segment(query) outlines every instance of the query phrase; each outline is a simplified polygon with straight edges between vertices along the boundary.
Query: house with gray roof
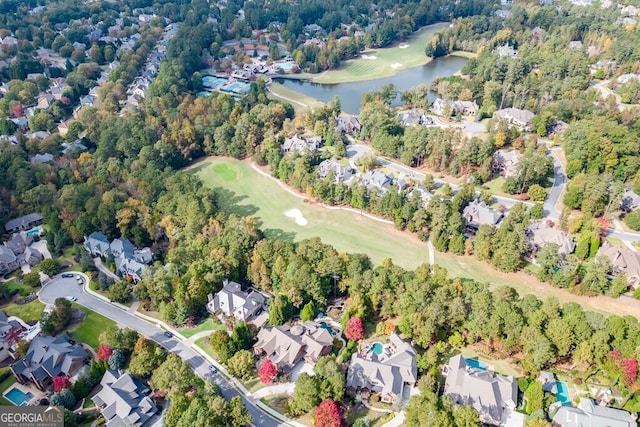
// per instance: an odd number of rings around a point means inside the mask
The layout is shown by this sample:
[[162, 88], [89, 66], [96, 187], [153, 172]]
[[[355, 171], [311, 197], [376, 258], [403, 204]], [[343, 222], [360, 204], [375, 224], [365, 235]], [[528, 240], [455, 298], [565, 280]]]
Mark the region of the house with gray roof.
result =
[[623, 410], [598, 405], [592, 399], [586, 398], [581, 398], [577, 408], [566, 406], [561, 406], [553, 417], [552, 421], [554, 426], [563, 427], [637, 427], [636, 418], [628, 412]]
[[48, 163], [53, 161], [54, 157], [54, 155], [50, 153], [45, 153], [43, 154], [37, 154], [31, 157], [30, 161], [35, 164], [43, 164]]
[[101, 232], [93, 232], [89, 236], [85, 236], [84, 248], [94, 256], [102, 256], [113, 255], [117, 273], [123, 277], [131, 277], [135, 282], [141, 280], [142, 269], [152, 261], [153, 254], [149, 248], [137, 249], [127, 238], [117, 238], [110, 242], [108, 238]]
[[92, 256], [107, 256], [110, 252], [110, 244], [108, 238], [102, 232], [96, 231], [87, 236], [84, 237], [84, 246], [87, 251], [91, 253]]
[[494, 159], [492, 168], [495, 173], [497, 173], [506, 178], [511, 177], [517, 177], [519, 173], [517, 166], [523, 156], [518, 150], [506, 150], [502, 149], [495, 152], [493, 158]]
[[640, 254], [624, 246], [614, 246], [605, 239], [595, 256], [604, 256], [608, 258], [611, 264], [611, 274], [614, 275], [624, 274], [627, 279], [627, 285], [635, 290], [640, 284]]
[[419, 185], [412, 189], [405, 198], [410, 199], [413, 197], [419, 197], [423, 205], [425, 208], [433, 197], [433, 193], [432, 193], [423, 186]]
[[306, 152], [310, 152], [314, 156], [320, 147], [322, 141], [320, 136], [315, 136], [307, 137], [297, 134], [290, 138], [286, 137], [284, 142], [281, 146], [281, 151], [285, 154], [290, 152], [294, 152], [302, 155]]
[[16, 256], [13, 251], [12, 251], [4, 245], [0, 245], [0, 275], [10, 273], [18, 269], [20, 265]]
[[110, 427], [133, 426], [137, 427], [142, 426], [154, 416], [158, 411], [156, 404], [150, 396], [151, 390], [140, 381], [129, 373], [122, 373], [112, 370], [106, 370], [100, 384], [102, 388], [92, 399], [101, 412], [106, 421], [105, 426]]
[[402, 398], [406, 386], [415, 386], [417, 379], [416, 350], [409, 344], [401, 340], [397, 334], [392, 333], [388, 344], [384, 346], [381, 355], [372, 351], [361, 353], [353, 353], [348, 369], [346, 384], [349, 394], [362, 393], [377, 394], [383, 402], [393, 403]]
[[78, 344], [72, 344], [68, 335], [64, 334], [57, 337], [45, 336], [37, 336], [31, 342], [25, 357], [10, 365], [10, 369], [18, 382], [22, 384], [31, 382], [39, 389], [44, 391], [52, 382], [54, 377], [59, 376], [71, 377], [90, 360], [88, 353]]
[[628, 213], [640, 208], [640, 195], [636, 194], [632, 189], [626, 189], [622, 196], [620, 207], [621, 210]]
[[10, 240], [4, 242], [0, 247], [0, 275], [10, 273], [20, 268], [21, 265], [26, 264], [33, 266], [37, 265], [43, 259], [43, 255], [36, 249], [30, 246], [33, 242], [33, 237], [22, 231], [21, 231], [12, 235]]
[[260, 356], [265, 355], [281, 372], [289, 373], [298, 362], [302, 360], [311, 364], [315, 364], [319, 357], [330, 354], [333, 344], [333, 338], [329, 332], [317, 323], [310, 321], [292, 326], [267, 326], [262, 328], [258, 334], [257, 341], [253, 348], [255, 353]]
[[387, 188], [392, 182], [392, 178], [381, 172], [377, 170], [369, 170], [362, 176], [360, 184], [365, 186], [369, 192], [375, 191], [379, 194], [383, 194], [386, 192]]
[[350, 116], [346, 118], [337, 116], [339, 117], [335, 117], [336, 127], [339, 132], [346, 134], [356, 134], [360, 132], [362, 128], [361, 124], [356, 116]]
[[531, 122], [535, 115], [533, 112], [516, 108], [505, 108], [494, 112], [493, 118], [498, 119], [504, 120], [510, 124], [517, 126], [520, 130], [531, 131]]
[[233, 317], [237, 320], [247, 322], [252, 320], [257, 316], [266, 311], [265, 296], [254, 290], [248, 293], [242, 290], [241, 285], [235, 282], [224, 278], [223, 287], [214, 297], [210, 293], [208, 297], [207, 310], [211, 313], [216, 313], [220, 312], [229, 317]]
[[43, 218], [40, 213], [32, 213], [27, 215], [13, 219], [9, 221], [5, 225], [5, 230], [10, 233], [14, 233], [23, 230], [28, 230], [38, 225], [42, 224]]
[[539, 375], [536, 380], [540, 381], [543, 385], [543, 391], [548, 392], [555, 395], [557, 394], [558, 390], [557, 382], [554, 374], [550, 372], [546, 371], [540, 371]]
[[464, 209], [462, 214], [467, 223], [467, 227], [476, 230], [482, 225], [497, 225], [503, 216], [503, 213], [497, 210], [492, 209], [486, 205], [485, 201], [472, 200]]
[[550, 243], [554, 243], [558, 245], [558, 254], [562, 256], [570, 254], [575, 250], [576, 245], [572, 237], [566, 233], [551, 226], [545, 221], [531, 223], [525, 232], [528, 238], [531, 252], [533, 256], [548, 244]]
[[501, 57], [512, 58], [516, 58], [519, 51], [512, 46], [508, 44], [505, 44], [498, 47], [493, 51]]
[[318, 166], [318, 172], [319, 176], [323, 178], [327, 177], [330, 173], [334, 173], [334, 182], [337, 183], [344, 182], [348, 181], [354, 176], [355, 172], [352, 167], [348, 164], [342, 164], [338, 162], [333, 159], [328, 159], [321, 162]]
[[432, 105], [431, 109], [438, 115], [445, 115], [447, 112], [451, 117], [460, 114], [466, 116], [474, 116], [477, 114], [479, 107], [475, 101], [462, 101], [458, 100], [450, 101], [446, 101], [441, 98], [437, 98]]
[[4, 311], [0, 311], [0, 363], [10, 357], [14, 357], [15, 354], [14, 349], [21, 336], [26, 330], [25, 326], [14, 318], [8, 317]]
[[515, 378], [511, 376], [502, 376], [489, 371], [470, 367], [462, 355], [456, 355], [449, 359], [448, 363], [443, 367], [443, 374], [446, 378], [443, 395], [450, 397], [455, 405], [471, 406], [478, 411], [480, 422], [497, 426], [505, 423], [509, 416], [515, 409], [517, 404], [518, 388]]

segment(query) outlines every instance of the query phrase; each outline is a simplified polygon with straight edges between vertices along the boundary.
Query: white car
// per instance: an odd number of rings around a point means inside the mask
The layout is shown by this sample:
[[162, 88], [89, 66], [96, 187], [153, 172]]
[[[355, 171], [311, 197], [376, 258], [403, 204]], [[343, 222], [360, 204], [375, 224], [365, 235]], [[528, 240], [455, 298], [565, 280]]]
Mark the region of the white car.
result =
[[68, 296], [64, 298], [67, 299], [69, 301], [73, 302], [77, 301], [77, 298], [74, 296]]

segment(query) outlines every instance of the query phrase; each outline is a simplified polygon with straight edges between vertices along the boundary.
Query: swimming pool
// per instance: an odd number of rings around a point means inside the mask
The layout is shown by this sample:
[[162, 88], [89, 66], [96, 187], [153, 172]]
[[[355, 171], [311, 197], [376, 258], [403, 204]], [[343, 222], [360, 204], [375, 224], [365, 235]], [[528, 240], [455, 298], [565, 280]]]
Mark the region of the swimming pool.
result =
[[334, 333], [333, 329], [329, 326], [328, 326], [326, 322], [322, 321], [320, 322], [319, 323], [320, 327], [326, 330], [327, 330], [333, 337]]
[[22, 406], [34, 396], [30, 393], [25, 393], [19, 389], [14, 387], [5, 394], [5, 398], [17, 406]]
[[37, 229], [33, 229], [26, 232], [26, 234], [30, 236], [38, 236], [39, 234], [39, 230]]
[[476, 359], [466, 358], [465, 359], [465, 363], [466, 361], [467, 365], [473, 368], [482, 370], [486, 370], [488, 366], [487, 364], [480, 361]]
[[284, 71], [290, 71], [293, 67], [296, 64], [292, 63], [275, 63], [276, 66]]
[[571, 400], [569, 394], [568, 387], [567, 383], [558, 381], [556, 384], [557, 384], [557, 388], [558, 390], [556, 394], [557, 401], [561, 402], [563, 406], [571, 406]]
[[383, 347], [382, 343], [378, 342], [377, 342], [373, 344], [371, 348], [371, 351], [378, 355], [381, 355], [383, 351]]

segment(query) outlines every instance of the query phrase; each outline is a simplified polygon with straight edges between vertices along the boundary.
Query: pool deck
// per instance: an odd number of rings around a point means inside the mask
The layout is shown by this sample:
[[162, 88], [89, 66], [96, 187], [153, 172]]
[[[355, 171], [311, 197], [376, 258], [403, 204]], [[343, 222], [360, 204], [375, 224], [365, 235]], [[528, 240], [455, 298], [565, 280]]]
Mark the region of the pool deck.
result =
[[22, 384], [17, 382], [12, 385], [3, 393], [3, 397], [12, 403], [12, 400], [7, 398], [7, 393], [9, 393], [12, 389], [16, 388], [24, 393], [29, 393], [33, 396], [26, 402], [21, 406], [32, 406], [36, 402], [41, 401], [39, 400], [46, 397], [45, 393], [35, 387]]

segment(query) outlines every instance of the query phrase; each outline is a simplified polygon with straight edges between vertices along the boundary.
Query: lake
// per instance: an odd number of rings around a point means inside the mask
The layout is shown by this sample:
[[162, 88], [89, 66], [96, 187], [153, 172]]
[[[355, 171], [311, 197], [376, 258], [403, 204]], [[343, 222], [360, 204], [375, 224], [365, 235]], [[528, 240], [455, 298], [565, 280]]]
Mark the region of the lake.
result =
[[[461, 70], [467, 61], [466, 57], [448, 56], [436, 59], [424, 65], [406, 69], [399, 72], [394, 76], [372, 80], [348, 83], [332, 84], [320, 84], [307, 81], [278, 78], [273, 79], [287, 88], [328, 103], [336, 95], [340, 97], [342, 111], [352, 114], [359, 114], [361, 107], [361, 97], [363, 93], [373, 92], [388, 84], [394, 84], [398, 92], [398, 96], [392, 106], [400, 105], [400, 93], [424, 83], [430, 85], [435, 78], [450, 76]], [[428, 94], [431, 101], [435, 100], [435, 94]]]

